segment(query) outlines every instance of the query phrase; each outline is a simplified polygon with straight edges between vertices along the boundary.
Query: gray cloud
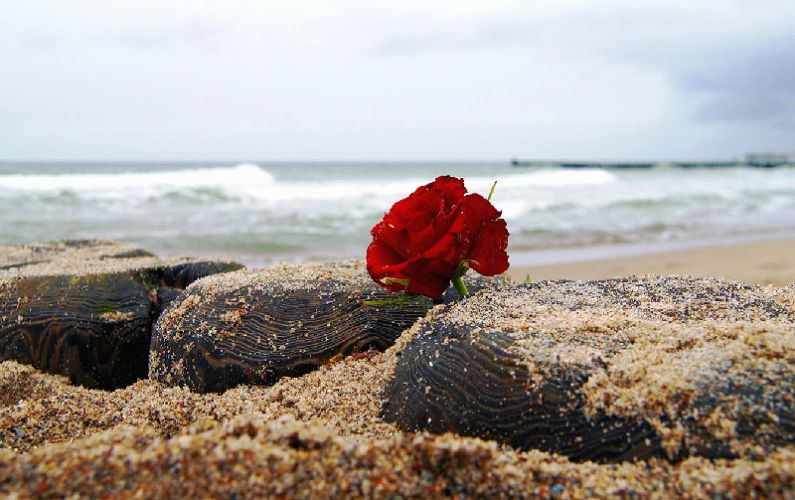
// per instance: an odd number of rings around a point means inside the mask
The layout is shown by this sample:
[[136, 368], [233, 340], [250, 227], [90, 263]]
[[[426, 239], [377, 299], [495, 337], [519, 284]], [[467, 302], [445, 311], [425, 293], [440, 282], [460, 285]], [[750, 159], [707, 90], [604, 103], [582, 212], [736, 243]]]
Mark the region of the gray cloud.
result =
[[713, 40], [696, 52], [700, 57], [690, 55], [681, 59], [672, 71], [673, 80], [686, 91], [696, 94], [703, 101], [695, 113], [697, 119], [709, 122], [734, 121], [775, 121], [784, 123], [795, 116], [795, 63], [795, 33], [789, 31], [780, 33], [765, 33], [757, 40]]
[[771, 93], [750, 91], [746, 92], [733, 91], [729, 92], [712, 92], [703, 104], [698, 107], [697, 118], [706, 122], [721, 122], [744, 121], [767, 120], [788, 114], [788, 103], [784, 97]]
[[[752, 4], [729, 2], [712, 2], [712, 8], [694, 12], [690, 5], [649, 4], [640, 6], [620, 3], [586, 7], [573, 10], [535, 11], [531, 8], [517, 7], [477, 18], [416, 21], [403, 24], [399, 32], [383, 34], [374, 44], [375, 54], [406, 55], [434, 52], [463, 52], [474, 49], [515, 47], [530, 53], [544, 52], [559, 55], [566, 60], [599, 60], [631, 65], [660, 73], [693, 105], [692, 117], [702, 122], [767, 121], [786, 125], [795, 114], [792, 105], [795, 95], [795, 29], [792, 21], [795, 9], [779, 2], [760, 2]], [[725, 8], [730, 15], [721, 12]]]
[[671, 0], [580, 2], [370, 2], [301, 0], [288, 3], [234, 2], [219, 4], [185, 1], [125, 3], [87, 2], [67, 9], [59, 2], [31, 0], [24, 10], [0, 6], [6, 29], [0, 31], [0, 107], [15, 120], [5, 120], [2, 155], [70, 157], [161, 157], [391, 158], [602, 157], [719, 157], [758, 148], [791, 148], [795, 78], [794, 4], [789, 0], [752, 2]]
[[[691, 117], [698, 123], [764, 122], [779, 127], [795, 119], [795, 110], [792, 106], [795, 96], [795, 34], [792, 20], [795, 16], [795, 3], [774, 0], [754, 3], [718, 1], [676, 6], [646, 15], [634, 15], [625, 11], [603, 25], [619, 34], [612, 41], [620, 40], [624, 43], [602, 44], [599, 50], [618, 61], [656, 72], [668, 81]], [[593, 40], [610, 40], [611, 36], [603, 34]], [[585, 28], [600, 31], [599, 27]]]
[[708, 47], [702, 48], [701, 52], [708, 55], [702, 59], [689, 60], [689, 67], [683, 68], [681, 78], [685, 85], [696, 90], [733, 90], [744, 91], [763, 90], [769, 92], [791, 92], [795, 90], [795, 32], [768, 37], [764, 40], [740, 41], [716, 41]]

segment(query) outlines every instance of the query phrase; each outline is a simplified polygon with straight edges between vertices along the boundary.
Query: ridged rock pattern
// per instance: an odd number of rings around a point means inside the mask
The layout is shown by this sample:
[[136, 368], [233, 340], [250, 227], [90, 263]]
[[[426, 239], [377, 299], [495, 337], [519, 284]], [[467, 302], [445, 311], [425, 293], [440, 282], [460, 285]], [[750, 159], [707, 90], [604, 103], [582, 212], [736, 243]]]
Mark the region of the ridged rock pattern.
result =
[[759, 457], [795, 440], [795, 296], [790, 289], [763, 288], [719, 280], [676, 277], [648, 277], [585, 282], [542, 282], [478, 294], [449, 307], [432, 312], [407, 334], [413, 336], [402, 353], [393, 377], [385, 389], [384, 418], [407, 431], [451, 432], [497, 440], [521, 449], [538, 449], [564, 454], [574, 460], [617, 461], [662, 457], [675, 461], [694, 455], [709, 457]]
[[[151, 349], [150, 378], [172, 385], [186, 386], [197, 392], [219, 392], [240, 384], [272, 384], [281, 377], [300, 375], [343, 356], [373, 349], [383, 350], [392, 345], [397, 337], [431, 306], [430, 300], [419, 298], [401, 303], [377, 303], [394, 296], [378, 286], [368, 276], [362, 262], [282, 266], [261, 270], [245, 271], [210, 277], [196, 282], [162, 315], [154, 330]], [[480, 278], [470, 280], [472, 289], [507, 284], [507, 278], [490, 279]]]
[[68, 376], [73, 383], [94, 388], [112, 389], [125, 386], [147, 375], [151, 327], [159, 312], [178, 291], [196, 279], [211, 274], [241, 268], [237, 263], [183, 259], [161, 260], [144, 250], [105, 240], [77, 240], [0, 248], [0, 328], [0, 361], [12, 360], [31, 365], [43, 371]]

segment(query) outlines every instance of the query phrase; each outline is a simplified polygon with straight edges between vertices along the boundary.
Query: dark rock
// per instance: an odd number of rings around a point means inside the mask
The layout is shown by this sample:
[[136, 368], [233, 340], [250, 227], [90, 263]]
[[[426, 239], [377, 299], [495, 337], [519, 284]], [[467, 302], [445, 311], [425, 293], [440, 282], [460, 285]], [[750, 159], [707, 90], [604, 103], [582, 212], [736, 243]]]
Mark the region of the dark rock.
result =
[[713, 458], [758, 457], [795, 441], [795, 295], [790, 289], [765, 288], [714, 279], [647, 277], [584, 282], [540, 282], [478, 294], [424, 318], [401, 355], [394, 376], [385, 389], [384, 418], [407, 431], [453, 432], [500, 441], [521, 449], [537, 449], [564, 454], [574, 460], [619, 461], [661, 456], [674, 461], [695, 455]]
[[[217, 392], [242, 384], [272, 384], [281, 377], [300, 375], [343, 356], [373, 349], [384, 350], [393, 344], [396, 338], [432, 305], [429, 299], [416, 298], [399, 303], [388, 303], [395, 297], [371, 281], [362, 263], [347, 262], [331, 264], [311, 264], [238, 272], [199, 280], [187, 289], [160, 318], [153, 333], [149, 377], [171, 385], [182, 385], [199, 392]], [[491, 280], [474, 278], [470, 279], [476, 288], [506, 284], [507, 278]]]
[[31, 365], [41, 370], [69, 377], [73, 383], [89, 387], [112, 389], [125, 386], [146, 376], [152, 325], [159, 311], [158, 300], [158, 289], [167, 290], [171, 301], [175, 292], [193, 280], [211, 273], [241, 268], [238, 263], [184, 259], [159, 259], [143, 250], [104, 240], [79, 240], [0, 248], [0, 314], [0, 361], [13, 360]]

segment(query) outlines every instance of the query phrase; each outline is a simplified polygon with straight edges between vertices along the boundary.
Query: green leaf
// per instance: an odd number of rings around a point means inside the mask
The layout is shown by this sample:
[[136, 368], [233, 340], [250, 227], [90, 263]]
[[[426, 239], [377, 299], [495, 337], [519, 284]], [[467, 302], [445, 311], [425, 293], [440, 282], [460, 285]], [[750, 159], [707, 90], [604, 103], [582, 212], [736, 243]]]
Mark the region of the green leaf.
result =
[[491, 199], [496, 187], [497, 181], [495, 180], [492, 186], [488, 195], [487, 200], [488, 201], [490, 202]]
[[427, 301], [419, 295], [407, 293], [401, 293], [400, 295], [383, 299], [376, 299], [364, 301], [364, 304], [369, 306], [396, 305], [403, 307], [407, 304], [413, 302], [423, 307], [427, 310], [428, 306]]
[[410, 280], [408, 279], [403, 279], [397, 278], [387, 277], [382, 279], [382, 282], [387, 285], [392, 284], [399, 284], [405, 287], [409, 285]]

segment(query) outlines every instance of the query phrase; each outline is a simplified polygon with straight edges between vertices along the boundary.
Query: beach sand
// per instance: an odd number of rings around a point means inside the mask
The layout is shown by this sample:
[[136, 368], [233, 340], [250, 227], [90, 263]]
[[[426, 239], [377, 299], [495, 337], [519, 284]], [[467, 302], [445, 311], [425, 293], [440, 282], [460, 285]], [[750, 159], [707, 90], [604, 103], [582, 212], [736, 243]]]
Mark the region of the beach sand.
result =
[[721, 277], [753, 284], [787, 285], [795, 282], [795, 238], [765, 241], [708, 246], [695, 248], [603, 259], [559, 263], [547, 265], [512, 266], [508, 274], [521, 282], [529, 275], [533, 281], [549, 279], [573, 279], [584, 280], [648, 274], [672, 274], [705, 277]]
[[316, 498], [361, 497], [422, 497], [567, 498], [624, 496], [657, 498], [723, 496], [775, 496], [791, 494], [795, 478], [795, 447], [782, 447], [761, 459], [707, 459], [695, 456], [674, 464], [663, 459], [618, 463], [572, 462], [562, 455], [537, 451], [520, 451], [488, 441], [451, 434], [405, 433], [380, 418], [381, 390], [407, 340], [420, 329], [417, 324], [388, 351], [368, 359], [348, 358], [298, 378], [285, 378], [272, 387], [241, 386], [221, 394], [195, 394], [183, 388], [170, 388], [146, 379], [111, 393], [72, 386], [62, 377], [44, 374], [13, 362], [0, 363], [0, 493], [25, 497], [78, 496], [135, 497]]
[[[561, 455], [539, 451], [521, 451], [489, 441], [450, 434], [406, 433], [382, 418], [383, 388], [394, 371], [402, 350], [422, 326], [422, 320], [402, 335], [395, 346], [383, 353], [332, 362], [301, 377], [282, 379], [270, 387], [241, 386], [219, 394], [199, 394], [146, 379], [112, 392], [73, 386], [63, 377], [45, 374], [14, 362], [0, 363], [0, 494], [25, 497], [79, 496], [130, 497], [304, 497], [423, 497], [567, 498], [624, 496], [645, 498], [791, 496], [795, 487], [795, 448], [789, 444], [759, 458], [714, 459], [691, 457], [675, 464], [660, 458], [637, 462], [611, 463], [573, 462]], [[587, 277], [653, 272], [727, 275], [744, 269], [754, 282], [773, 277], [785, 284], [795, 280], [776, 269], [792, 271], [788, 253], [793, 241], [736, 246], [717, 250], [700, 249], [670, 254], [629, 258], [610, 264], [586, 263], [526, 269], [535, 277], [573, 277], [576, 270]], [[780, 295], [791, 298], [791, 287]], [[680, 268], [664, 267], [682, 261]]]

